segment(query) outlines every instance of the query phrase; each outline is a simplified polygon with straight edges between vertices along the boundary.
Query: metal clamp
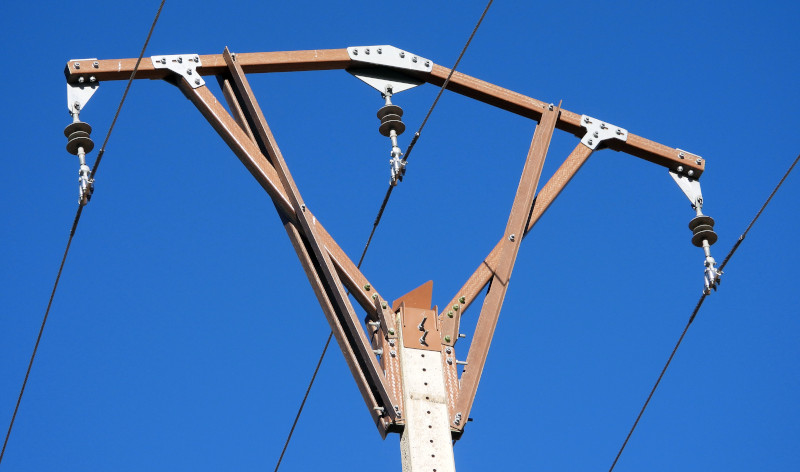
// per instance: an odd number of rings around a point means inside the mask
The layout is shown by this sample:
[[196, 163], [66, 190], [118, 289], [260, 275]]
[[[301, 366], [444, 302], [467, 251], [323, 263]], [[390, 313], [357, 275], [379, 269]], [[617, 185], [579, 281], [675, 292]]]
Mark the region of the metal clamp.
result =
[[151, 60], [155, 69], [168, 69], [184, 78], [192, 88], [197, 88], [205, 85], [205, 81], [197, 72], [197, 67], [202, 66], [199, 55], [195, 54], [187, 54], [183, 55], [173, 55], [151, 56]]
[[366, 46], [348, 47], [347, 50], [349, 56], [352, 61], [360, 63], [391, 67], [398, 69], [430, 73], [432, 70], [433, 62], [417, 55], [404, 51], [389, 45], [378, 45], [376, 46]]
[[580, 142], [594, 151], [602, 141], [612, 139], [617, 139], [624, 142], [627, 142], [628, 130], [601, 121], [583, 114], [581, 117], [581, 126], [588, 130]]

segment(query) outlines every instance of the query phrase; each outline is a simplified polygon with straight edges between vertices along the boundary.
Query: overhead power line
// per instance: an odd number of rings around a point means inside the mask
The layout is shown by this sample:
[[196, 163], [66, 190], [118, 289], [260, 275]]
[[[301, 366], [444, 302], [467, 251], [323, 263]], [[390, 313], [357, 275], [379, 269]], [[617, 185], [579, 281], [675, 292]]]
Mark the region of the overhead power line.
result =
[[[684, 338], [690, 326], [694, 320], [708, 294], [704, 292], [701, 296], [690, 316], [685, 327], [659, 375], [640, 411], [637, 417], [620, 448], [608, 472], [612, 472], [645, 411]], [[800, 155], [798, 155], [751, 221], [731, 249], [719, 267], [722, 272], [745, 238], [774, 196], [792, 171], [800, 159]]]
[[[419, 138], [427, 122], [438, 102], [443, 92], [449, 83], [451, 78], [493, 2], [493, 0], [489, 0], [481, 15], [448, 75], [438, 92], [436, 97], [417, 131], [408, 146], [402, 160], [404, 164]], [[312, 376], [290, 430], [274, 470], [278, 472], [281, 463], [290, 442], [299, 419], [322, 362], [329, 346], [332, 336], [332, 331], [328, 336]], [[358, 262], [357, 267], [360, 268], [367, 252], [393, 190], [394, 186], [390, 185], [385, 195], [373, 224], [373, 226]]]
[[[84, 205], [79, 205], [71, 227], [67, 243], [47, 306], [28, 365], [26, 372], [2, 447], [0, 451], [0, 465], [4, 456], [6, 449], [24, 393], [50, 311], [67, 257], [83, 211]], [[166, 0], [162, 0], [153, 21], [134, 69], [131, 74], [124, 92], [103, 143], [95, 161], [91, 174], [94, 178], [113, 129], [119, 115], [139, 66]]]

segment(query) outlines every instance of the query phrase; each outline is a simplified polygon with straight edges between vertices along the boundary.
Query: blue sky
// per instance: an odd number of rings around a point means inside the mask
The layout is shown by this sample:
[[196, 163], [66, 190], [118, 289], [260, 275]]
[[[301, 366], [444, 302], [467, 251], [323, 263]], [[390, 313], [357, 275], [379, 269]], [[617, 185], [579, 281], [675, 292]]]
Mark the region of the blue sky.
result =
[[[195, 109], [174, 87], [160, 81], [135, 81], [98, 173], [95, 196], [83, 215], [3, 463], [6, 470], [263, 470], [273, 467], [329, 329], [269, 199]], [[663, 168], [608, 149], [594, 154], [523, 244], [468, 427], [455, 449], [457, 470], [607, 470], [702, 290], [702, 252], [690, 244], [691, 207]], [[497, 2], [490, 11], [458, 70], [575, 112], [600, 118], [647, 138], [701, 155], [708, 161], [702, 181], [706, 212], [717, 220], [714, 255], [721, 260], [800, 149], [797, 34], [800, 9], [796, 2], [561, 2]], [[797, 208], [800, 182], [792, 175], [727, 268], [721, 288], [706, 303], [615, 470], [799, 470], [800, 396], [798, 295], [793, 268], [799, 264]], [[0, 23], [8, 73], [0, 75], [4, 92], [6, 196], [0, 233], [3, 283], [0, 302], [0, 424], [8, 424], [77, 204], [77, 158], [66, 153], [62, 129], [69, 123], [62, 70], [68, 58], [136, 58], [159, 2], [106, 2], [80, 6], [67, 2], [7, 5]], [[445, 92], [410, 159], [406, 179], [394, 193], [363, 267], [364, 273], [390, 300], [433, 278], [435, 303], [444, 304], [500, 238], [535, 124], [530, 120]], [[343, 71], [250, 76], [251, 83], [306, 202], [350, 256], [357, 260], [388, 182], [388, 141], [378, 133], [379, 94]], [[354, 2], [167, 2], [147, 52], [153, 54], [277, 51], [391, 44], [450, 68], [484, 6], [483, 2], [432, 2], [397, 5]], [[380, 466], [400, 470], [398, 436], [380, 439], [337, 347], [328, 354], [280, 470], [349, 470]], [[124, 82], [105, 82], [80, 117], [91, 124], [99, 148], [124, 88]], [[438, 91], [428, 84], [395, 96], [409, 130], [400, 140], [405, 147]], [[557, 131], [544, 169], [544, 182], [578, 140]]]

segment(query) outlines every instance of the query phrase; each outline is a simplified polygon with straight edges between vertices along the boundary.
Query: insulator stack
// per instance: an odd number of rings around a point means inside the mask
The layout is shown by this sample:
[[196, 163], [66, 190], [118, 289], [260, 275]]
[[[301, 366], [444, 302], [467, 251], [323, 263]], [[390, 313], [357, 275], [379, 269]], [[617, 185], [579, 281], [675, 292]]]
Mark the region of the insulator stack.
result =
[[708, 216], [701, 215], [692, 219], [689, 224], [689, 229], [693, 232], [692, 243], [697, 247], [704, 247], [704, 241], [707, 241], [708, 245], [712, 245], [717, 241], [718, 237], [713, 229], [714, 223], [714, 219]]
[[83, 148], [83, 154], [89, 153], [93, 149], [94, 144], [90, 137], [92, 129], [88, 123], [77, 121], [67, 126], [64, 131], [65, 136], [69, 139], [66, 148], [69, 153], [78, 156], [80, 152], [80, 148]]
[[391, 136], [391, 131], [394, 130], [397, 136], [401, 135], [405, 130], [405, 125], [402, 121], [403, 109], [397, 105], [389, 104], [379, 109], [377, 116], [380, 120], [379, 132], [384, 136], [389, 137]]

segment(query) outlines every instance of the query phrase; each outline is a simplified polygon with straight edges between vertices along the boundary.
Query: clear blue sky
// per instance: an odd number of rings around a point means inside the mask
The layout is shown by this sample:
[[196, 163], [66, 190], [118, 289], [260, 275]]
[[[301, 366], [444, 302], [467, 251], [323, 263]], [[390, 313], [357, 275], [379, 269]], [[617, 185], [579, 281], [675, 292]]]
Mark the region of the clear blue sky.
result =
[[[93, 199], [83, 215], [3, 464], [7, 471], [272, 470], [329, 329], [270, 202], [259, 186], [180, 92], [162, 81], [135, 81], [105, 155]], [[692, 246], [687, 225], [694, 212], [663, 168], [623, 154], [602, 150], [591, 159], [523, 244], [467, 431], [455, 448], [457, 470], [607, 470], [702, 290], [702, 251]], [[795, 2], [496, 2], [459, 68], [463, 72], [579, 113], [597, 117], [664, 144], [690, 151], [708, 159], [703, 184], [706, 213], [717, 219], [715, 256], [721, 260], [797, 153], [800, 116], [798, 33], [800, 6]], [[616, 471], [800, 470], [800, 344], [796, 277], [800, 176], [792, 175], [727, 268], [720, 291], [708, 298]], [[66, 153], [62, 129], [69, 123], [62, 70], [68, 58], [136, 58], [159, 2], [8, 2], [0, 21], [6, 72], [2, 75], [5, 133], [0, 330], [0, 428], [8, 424], [77, 204], [77, 158]], [[406, 179], [395, 192], [362, 269], [390, 300], [433, 278], [435, 303], [444, 304], [501, 236], [535, 123], [446, 92], [410, 159]], [[147, 52], [151, 54], [276, 51], [391, 43], [450, 68], [484, 6], [484, 2], [193, 2], [168, 0]], [[307, 203], [345, 250], [357, 259], [388, 182], [388, 141], [379, 134], [375, 113], [382, 103], [377, 93], [342, 70], [250, 77], [262, 106]], [[337, 347], [326, 358], [281, 471], [400, 469], [398, 435], [381, 441]], [[92, 125], [98, 148], [124, 88], [124, 82], [104, 83], [80, 117]], [[416, 129], [437, 91], [425, 86], [395, 96], [410, 130]], [[578, 139], [557, 132], [544, 171], [547, 179]]]

